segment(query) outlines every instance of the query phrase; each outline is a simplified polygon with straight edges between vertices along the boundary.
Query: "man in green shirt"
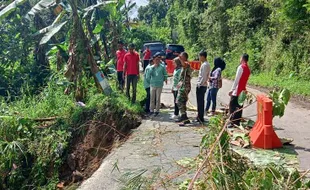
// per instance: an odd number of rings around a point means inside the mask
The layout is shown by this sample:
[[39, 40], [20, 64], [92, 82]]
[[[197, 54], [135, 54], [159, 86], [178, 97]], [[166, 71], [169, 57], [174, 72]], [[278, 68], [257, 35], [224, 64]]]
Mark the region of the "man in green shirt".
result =
[[[161, 100], [161, 95], [164, 83], [164, 81], [165, 81], [167, 85], [167, 77], [168, 77], [165, 66], [162, 65], [160, 59], [161, 61], [161, 57], [159, 52], [157, 52], [153, 57], [153, 64], [150, 69], [151, 70], [147, 73], [147, 77], [150, 81], [151, 99], [150, 107], [151, 113], [155, 111], [155, 116], [159, 114], [160, 107], [161, 103], [160, 98]], [[155, 106], [155, 102], [156, 100], [156, 104]]]

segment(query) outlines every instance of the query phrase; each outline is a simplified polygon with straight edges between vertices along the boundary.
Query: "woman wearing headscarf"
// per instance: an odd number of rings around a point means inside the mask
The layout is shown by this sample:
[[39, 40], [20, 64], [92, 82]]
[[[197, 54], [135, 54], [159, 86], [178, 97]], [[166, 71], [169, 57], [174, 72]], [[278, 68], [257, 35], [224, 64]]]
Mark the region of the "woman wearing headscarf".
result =
[[211, 72], [210, 77], [210, 83], [207, 97], [206, 112], [209, 113], [209, 111], [211, 104], [211, 100], [212, 102], [212, 106], [211, 113], [208, 115], [211, 116], [215, 115], [216, 105], [217, 95], [218, 91], [222, 86], [222, 72], [225, 68], [226, 67], [226, 63], [220, 58], [219, 57], [214, 59], [214, 66]]

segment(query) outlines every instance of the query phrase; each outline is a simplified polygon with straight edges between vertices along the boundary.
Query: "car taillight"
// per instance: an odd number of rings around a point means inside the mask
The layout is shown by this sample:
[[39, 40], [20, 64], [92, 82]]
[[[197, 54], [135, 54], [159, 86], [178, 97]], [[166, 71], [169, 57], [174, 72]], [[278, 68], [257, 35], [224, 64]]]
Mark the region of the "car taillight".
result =
[[167, 48], [166, 53], [171, 53], [173, 51], [168, 49]]

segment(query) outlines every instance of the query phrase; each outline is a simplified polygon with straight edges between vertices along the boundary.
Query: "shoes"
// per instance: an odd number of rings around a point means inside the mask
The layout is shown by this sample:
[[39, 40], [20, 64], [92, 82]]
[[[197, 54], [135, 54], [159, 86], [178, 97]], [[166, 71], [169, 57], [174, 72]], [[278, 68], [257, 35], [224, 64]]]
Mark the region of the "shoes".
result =
[[232, 129], [230, 128], [234, 128], [234, 124], [231, 123], [227, 125], [227, 128]]
[[190, 124], [191, 123], [189, 119], [185, 120], [183, 122], [179, 123], [179, 126], [182, 127], [186, 125], [186, 124]]
[[155, 112], [154, 115], [154, 116], [158, 116], [159, 114], [159, 112]]
[[212, 117], [215, 116], [215, 112], [209, 112], [211, 113], [207, 114], [208, 117]]
[[203, 120], [201, 120], [197, 118], [194, 120], [193, 121], [193, 122], [198, 123], [204, 123], [205, 122], [204, 118]]
[[179, 116], [177, 115], [172, 115], [170, 118], [170, 119], [175, 120], [175, 119], [179, 119]]
[[181, 122], [185, 122], [183, 121], [188, 120], [188, 118], [186, 114], [182, 115], [181, 116], [181, 117], [174, 122], [176, 122], [180, 123]]

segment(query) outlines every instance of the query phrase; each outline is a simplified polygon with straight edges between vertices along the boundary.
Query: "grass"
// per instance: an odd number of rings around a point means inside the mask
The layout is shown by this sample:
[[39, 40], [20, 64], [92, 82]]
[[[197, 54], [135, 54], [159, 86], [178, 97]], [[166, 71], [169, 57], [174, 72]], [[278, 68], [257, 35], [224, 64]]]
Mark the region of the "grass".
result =
[[[249, 81], [250, 86], [251, 85], [255, 85], [268, 88], [269, 89], [273, 89], [278, 88], [282, 89], [285, 88], [289, 90], [293, 95], [300, 95], [308, 97], [310, 97], [310, 88], [309, 81], [295, 77], [283, 76], [274, 76], [276, 75], [270, 72], [268, 73], [264, 72], [264, 73], [255, 74], [251, 74]], [[235, 74], [236, 71], [232, 70], [225, 70], [224, 72], [224, 76], [232, 80], [234, 80]]]
[[270, 88], [287, 88], [292, 94], [297, 95], [301, 95], [305, 96], [310, 97], [310, 88], [309, 81], [304, 80], [302, 79], [285, 77], [281, 76], [274, 76], [273, 74], [267, 73], [259, 73], [261, 74], [253, 75], [251, 76], [249, 82], [250, 84], [257, 85]]
[[[85, 109], [76, 105], [73, 95], [64, 95], [65, 86], [57, 85], [55, 81], [51, 81], [47, 87], [38, 95], [30, 95], [25, 91], [20, 99], [13, 102], [6, 102], [4, 99], [0, 100], [0, 171], [0, 189], [5, 189], [9, 187], [13, 189], [28, 189], [32, 187], [46, 189], [54, 189], [59, 180], [58, 175], [58, 171], [62, 164], [64, 153], [69, 146], [70, 139], [72, 138], [72, 126], [69, 125], [74, 121], [78, 121], [82, 118], [81, 115], [86, 110], [95, 110], [96, 112], [105, 111], [106, 106], [112, 106], [112, 110], [108, 110], [111, 114], [125, 112], [135, 115], [139, 115], [143, 110], [140, 104], [131, 104], [125, 95], [117, 91], [115, 85], [110, 81], [114, 90], [114, 94], [108, 97], [103, 94], [98, 92], [91, 80], [86, 83], [88, 89]], [[143, 101], [145, 95], [145, 91], [143, 87], [142, 81], [140, 81], [137, 90], [137, 102]], [[54, 117], [59, 118], [53, 121], [43, 123], [34, 121], [34, 119], [42, 118]]]

